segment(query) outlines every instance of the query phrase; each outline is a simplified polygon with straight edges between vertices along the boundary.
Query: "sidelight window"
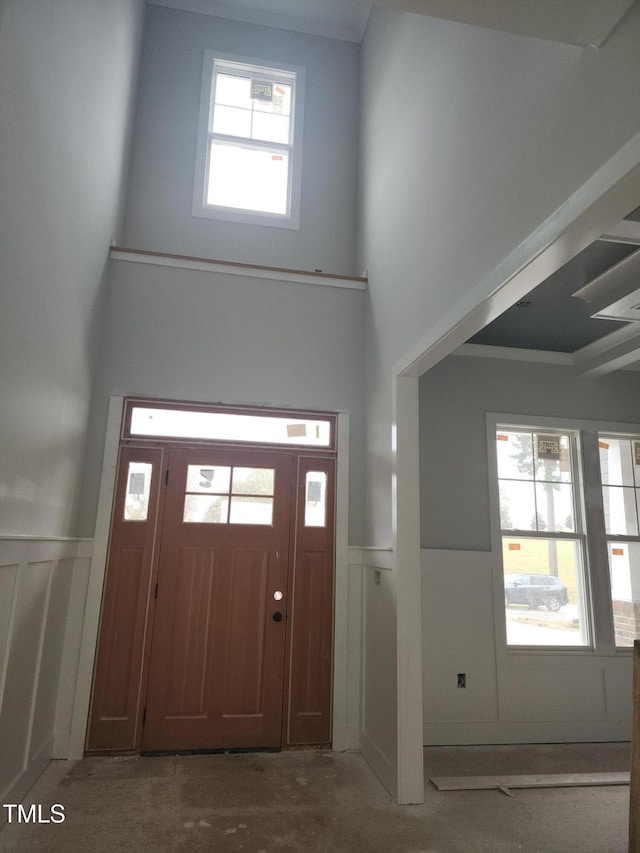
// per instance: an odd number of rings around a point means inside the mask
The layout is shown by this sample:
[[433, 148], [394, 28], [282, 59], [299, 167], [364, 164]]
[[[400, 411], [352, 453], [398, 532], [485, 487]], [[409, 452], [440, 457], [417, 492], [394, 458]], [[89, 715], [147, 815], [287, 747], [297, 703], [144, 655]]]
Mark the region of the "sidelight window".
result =
[[127, 485], [124, 506], [124, 521], [146, 521], [148, 516], [152, 471], [152, 463], [130, 462], [127, 474]]

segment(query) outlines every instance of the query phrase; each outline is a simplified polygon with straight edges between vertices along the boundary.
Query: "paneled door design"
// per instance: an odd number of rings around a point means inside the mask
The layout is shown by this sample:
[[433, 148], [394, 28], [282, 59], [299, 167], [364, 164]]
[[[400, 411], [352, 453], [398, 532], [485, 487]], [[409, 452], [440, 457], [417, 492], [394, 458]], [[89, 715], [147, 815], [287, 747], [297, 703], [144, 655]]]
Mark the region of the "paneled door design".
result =
[[175, 446], [170, 449], [149, 672], [142, 750], [201, 750], [223, 748], [280, 747], [281, 741], [287, 603], [292, 505], [293, 456], [272, 451], [233, 450]]

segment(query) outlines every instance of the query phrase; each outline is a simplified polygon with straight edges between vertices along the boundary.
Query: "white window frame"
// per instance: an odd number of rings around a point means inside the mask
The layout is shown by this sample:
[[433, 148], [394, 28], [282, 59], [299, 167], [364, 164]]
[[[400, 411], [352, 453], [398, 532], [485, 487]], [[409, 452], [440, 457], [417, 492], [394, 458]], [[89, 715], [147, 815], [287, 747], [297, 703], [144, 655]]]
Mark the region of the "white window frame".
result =
[[[259, 59], [207, 50], [204, 54], [195, 171], [193, 203], [193, 216], [264, 226], [299, 230], [300, 222], [305, 71], [303, 67], [282, 63], [274, 63]], [[287, 145], [278, 143], [262, 143], [242, 139], [243, 143], [255, 148], [280, 148], [286, 150], [289, 155], [288, 199], [287, 212], [283, 214], [254, 211], [208, 204], [205, 199], [208, 180], [210, 140], [213, 135], [209, 130], [213, 106], [213, 95], [216, 71], [225, 69], [245, 70], [257, 77], [263, 77], [292, 86], [291, 142]]]
[[[620, 534], [608, 533], [606, 529], [606, 521], [603, 519], [603, 529], [602, 534], [606, 543], [607, 553], [607, 566], [611, 583], [612, 583], [610, 562], [609, 561], [610, 549], [616, 546], [623, 546], [627, 544], [640, 544], [640, 507], [637, 503], [637, 493], [636, 495], [636, 510], [639, 528], [639, 534]], [[613, 440], [634, 441], [640, 441], [640, 430], [629, 432], [628, 429], [623, 431], [604, 428], [599, 428], [597, 432], [598, 445], [601, 441]], [[599, 463], [601, 498], [604, 506], [604, 484], [602, 480], [602, 471]], [[621, 651], [631, 651], [631, 646], [616, 645], [616, 650]], [[610, 601], [613, 608], [613, 589], [610, 585]], [[615, 616], [614, 618], [614, 643], [615, 639]], [[636, 490], [640, 484], [636, 484]], [[622, 488], [630, 488], [626, 486]]]
[[[496, 638], [502, 638], [502, 648], [509, 654], [527, 653], [559, 655], [594, 654], [597, 636], [594, 620], [591, 557], [585, 500], [585, 476], [583, 458], [581, 425], [574, 418], [554, 419], [546, 417], [524, 417], [505, 414], [488, 414], [487, 427], [492, 543], [492, 549], [497, 563], [495, 583], [496, 621]], [[504, 570], [502, 552], [502, 541], [505, 536], [509, 538], [534, 538], [578, 541], [582, 552], [581, 559], [583, 574], [581, 588], [581, 608], [584, 621], [583, 632], [585, 643], [578, 645], [516, 645], [507, 643], [506, 618], [504, 603]], [[570, 533], [524, 530], [502, 530], [500, 516], [496, 437], [498, 429], [561, 432], [573, 436], [571, 452], [572, 456], [574, 496], [575, 533]]]

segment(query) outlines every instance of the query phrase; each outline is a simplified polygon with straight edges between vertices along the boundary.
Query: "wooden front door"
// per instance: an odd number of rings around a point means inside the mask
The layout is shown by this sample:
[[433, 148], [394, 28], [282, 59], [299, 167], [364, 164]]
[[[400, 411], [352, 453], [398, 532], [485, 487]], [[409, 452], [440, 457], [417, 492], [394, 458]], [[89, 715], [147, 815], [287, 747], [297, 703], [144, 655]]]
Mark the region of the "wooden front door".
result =
[[[269, 748], [330, 743], [332, 699], [335, 448], [330, 418], [210, 407], [174, 409], [173, 405], [131, 400], [125, 414], [112, 514], [111, 530], [86, 747], [88, 753]], [[226, 432], [218, 439], [201, 437], [208, 417], [234, 418], [250, 424], [255, 442], [265, 434], [274, 444], [232, 445]], [[194, 417], [195, 435], [181, 422], [174, 422], [175, 416]]]
[[174, 447], [170, 450], [160, 553], [142, 751], [279, 747], [281, 743], [282, 712], [292, 497], [292, 456], [273, 452]]

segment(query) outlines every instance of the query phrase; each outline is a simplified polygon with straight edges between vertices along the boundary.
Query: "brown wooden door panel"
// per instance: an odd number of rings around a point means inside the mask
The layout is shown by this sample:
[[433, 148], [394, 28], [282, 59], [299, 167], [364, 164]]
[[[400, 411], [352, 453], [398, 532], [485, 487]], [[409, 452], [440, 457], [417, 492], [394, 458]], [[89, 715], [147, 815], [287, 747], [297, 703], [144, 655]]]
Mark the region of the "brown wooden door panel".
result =
[[[143, 750], [198, 749], [280, 746], [285, 622], [273, 622], [275, 589], [286, 591], [291, 499], [291, 457], [281, 454], [174, 447], [170, 454], [170, 477], [166, 495]], [[235, 487], [237, 468], [240, 472], [275, 472], [273, 495], [254, 497], [252, 490], [264, 488], [260, 476], [244, 487]], [[234, 517], [243, 520], [247, 512], [256, 514], [261, 523], [229, 523]], [[272, 524], [264, 522], [265, 503], [272, 500]], [[219, 491], [229, 468], [227, 498]], [[200, 482], [191, 475], [194, 470], [203, 474]], [[208, 478], [218, 493], [207, 491]], [[193, 521], [192, 509], [202, 521]]]
[[220, 698], [220, 712], [223, 717], [228, 718], [259, 715], [263, 713], [264, 678], [267, 674], [263, 672], [267, 639], [267, 603], [269, 572], [269, 552], [253, 552], [241, 550], [232, 554], [231, 582], [229, 586], [228, 599], [224, 602], [226, 643], [214, 667], [214, 676], [219, 687], [217, 694]]
[[157, 606], [156, 621], [166, 619], [169, 623], [167, 631], [156, 633], [154, 650], [163, 660], [164, 678], [160, 685], [167, 715], [173, 718], [199, 718], [205, 714], [205, 689], [208, 663], [207, 642], [209, 637], [212, 617], [210, 601], [215, 594], [214, 553], [207, 553], [194, 547], [185, 547], [177, 550], [175, 556], [177, 572], [169, 578], [162, 576], [163, 596]]
[[[333, 628], [334, 524], [334, 496], [335, 460], [327, 458], [301, 457], [299, 461], [296, 536], [296, 549], [290, 623], [290, 652], [288, 666], [288, 716], [285, 729], [285, 740], [288, 745], [328, 743], [331, 739], [331, 701]], [[313, 489], [317, 484], [314, 472], [325, 475], [324, 488], [314, 495]]]
[[[134, 750], [139, 742], [139, 719], [141, 708], [145, 629], [150, 599], [150, 587], [153, 570], [155, 525], [160, 489], [162, 448], [122, 447], [120, 456], [111, 529], [110, 549], [107, 566], [87, 744], [87, 751]], [[127, 503], [131, 490], [131, 470], [145, 465], [152, 478], [143, 487], [147, 493], [143, 502]], [[142, 518], [144, 511], [142, 504], [146, 505], [146, 518]]]

